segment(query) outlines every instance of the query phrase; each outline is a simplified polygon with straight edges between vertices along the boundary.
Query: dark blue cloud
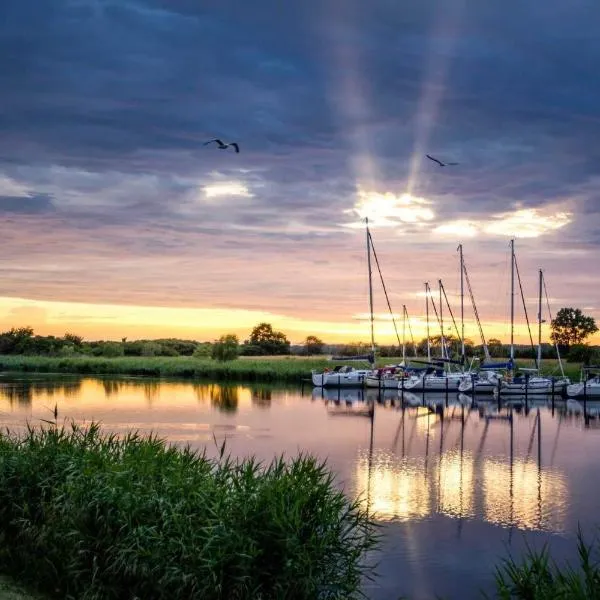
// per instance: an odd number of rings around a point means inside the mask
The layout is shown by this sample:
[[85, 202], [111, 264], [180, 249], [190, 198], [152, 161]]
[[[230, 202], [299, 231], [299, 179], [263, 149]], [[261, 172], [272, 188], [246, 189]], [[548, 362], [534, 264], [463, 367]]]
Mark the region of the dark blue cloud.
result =
[[49, 195], [40, 194], [38, 195], [16, 196], [4, 196], [0, 195], [0, 213], [16, 213], [31, 214], [51, 212], [54, 210], [52, 199]]
[[[401, 194], [412, 175], [413, 193], [432, 200], [437, 222], [452, 219], [481, 219], [519, 207], [542, 208], [566, 203], [580, 217], [562, 232], [564, 244], [600, 244], [595, 232], [600, 224], [596, 179], [600, 163], [600, 82], [598, 78], [600, 5], [596, 0], [506, 0], [499, 2], [456, 0], [351, 0], [307, 0], [204, 3], [188, 0], [4, 0], [0, 6], [0, 173], [13, 187], [29, 191], [27, 198], [0, 191], [0, 210], [59, 214], [64, 227], [89, 230], [120, 225], [160, 228], [169, 239], [134, 247], [141, 254], [179, 247], [170, 236], [203, 235], [209, 249], [224, 227], [233, 227], [234, 238], [221, 241], [223, 253], [242, 237], [250, 244], [302, 236], [327, 236], [337, 251], [348, 253], [352, 244], [334, 227], [350, 218], [344, 211], [353, 207], [357, 182]], [[253, 195], [251, 203], [238, 199], [210, 203], [198, 198], [204, 185], [225, 180], [241, 180]], [[416, 166], [412, 155], [428, 152], [461, 162], [459, 168], [442, 170], [425, 160]], [[203, 140], [216, 135], [241, 143], [240, 155], [203, 147]]]

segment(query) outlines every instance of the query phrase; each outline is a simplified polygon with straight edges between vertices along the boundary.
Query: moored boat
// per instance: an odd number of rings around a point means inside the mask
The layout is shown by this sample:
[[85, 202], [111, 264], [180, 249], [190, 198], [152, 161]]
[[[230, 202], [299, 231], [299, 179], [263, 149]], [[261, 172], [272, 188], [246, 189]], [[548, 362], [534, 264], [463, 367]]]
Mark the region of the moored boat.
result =
[[356, 369], [350, 366], [337, 366], [332, 370], [326, 369], [320, 373], [315, 370], [311, 372], [313, 385], [317, 387], [362, 387], [367, 376], [371, 373], [371, 369]]

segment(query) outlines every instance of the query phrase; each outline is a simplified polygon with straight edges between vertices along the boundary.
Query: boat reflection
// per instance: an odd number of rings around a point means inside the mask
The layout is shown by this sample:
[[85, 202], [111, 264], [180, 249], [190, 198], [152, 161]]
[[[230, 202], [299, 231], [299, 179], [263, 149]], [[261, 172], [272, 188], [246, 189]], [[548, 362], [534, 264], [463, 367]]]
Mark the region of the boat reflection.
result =
[[[382, 439], [374, 450], [372, 438], [368, 450], [359, 450], [355, 465], [356, 489], [376, 519], [383, 521], [405, 521], [433, 518], [437, 513], [461, 521], [481, 516], [486, 521], [503, 527], [556, 532], [564, 530], [569, 497], [566, 474], [556, 468], [543, 465], [541, 439], [542, 419], [539, 409], [530, 417], [520, 416], [510, 406], [483, 410], [463, 405], [434, 410], [430, 406], [402, 409], [398, 426], [390, 450], [381, 449]], [[527, 426], [527, 451], [523, 455], [523, 447], [517, 452], [515, 437], [515, 422], [517, 418], [523, 420], [519, 427]], [[499, 446], [508, 446], [507, 451], [498, 451]], [[376, 435], [376, 428], [371, 427], [371, 435]]]

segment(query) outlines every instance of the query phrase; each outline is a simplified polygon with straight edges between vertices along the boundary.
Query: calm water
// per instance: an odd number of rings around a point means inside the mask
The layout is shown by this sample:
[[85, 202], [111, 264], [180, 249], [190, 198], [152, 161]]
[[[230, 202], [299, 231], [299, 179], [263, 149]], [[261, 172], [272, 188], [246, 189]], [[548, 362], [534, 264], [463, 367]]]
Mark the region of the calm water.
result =
[[[379, 399], [376, 391], [327, 391], [267, 386], [202, 384], [131, 379], [20, 377], [0, 373], [0, 425], [13, 428], [51, 416], [51, 409], [58, 403], [59, 417], [81, 421], [100, 420], [106, 429], [122, 433], [132, 427], [144, 432], [155, 431], [175, 443], [187, 443], [216, 452], [213, 435], [219, 442], [226, 438], [229, 451], [240, 456], [253, 454], [267, 461], [280, 452], [292, 455], [303, 449], [328, 460], [348, 494], [363, 494], [383, 525], [384, 541], [377, 582], [366, 590], [371, 599], [394, 599], [404, 593], [411, 598], [476, 598], [480, 589], [489, 589], [495, 563], [508, 552], [521, 553], [525, 542], [538, 546], [549, 540], [558, 559], [574, 557], [573, 539], [579, 521], [589, 532], [598, 522], [600, 435], [595, 418], [585, 419], [578, 403], [557, 401], [554, 410], [545, 398], [525, 406], [518, 399], [509, 406], [499, 407], [492, 399], [473, 404], [465, 397], [451, 397], [447, 407], [442, 396], [426, 396], [428, 407], [411, 406], [423, 401], [422, 396], [406, 395], [404, 403], [394, 391]], [[373, 420], [361, 413], [365, 400], [378, 400]]]

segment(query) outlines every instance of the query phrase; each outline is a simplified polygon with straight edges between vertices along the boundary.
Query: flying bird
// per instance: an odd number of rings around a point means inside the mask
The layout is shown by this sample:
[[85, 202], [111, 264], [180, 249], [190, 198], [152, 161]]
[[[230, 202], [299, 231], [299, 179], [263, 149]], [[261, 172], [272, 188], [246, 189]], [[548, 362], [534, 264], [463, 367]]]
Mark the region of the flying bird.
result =
[[229, 143], [225, 143], [221, 140], [217, 138], [215, 138], [204, 143], [205, 146], [213, 142], [217, 144], [218, 148], [222, 150], [226, 150], [229, 146], [234, 148], [236, 153], [239, 153], [239, 147], [238, 143], [234, 142]]
[[432, 161], [436, 163], [441, 167], [450, 166], [455, 166], [459, 164], [460, 163], [453, 162], [449, 162], [445, 163], [435, 158], [428, 154], [426, 154], [426, 157]]

